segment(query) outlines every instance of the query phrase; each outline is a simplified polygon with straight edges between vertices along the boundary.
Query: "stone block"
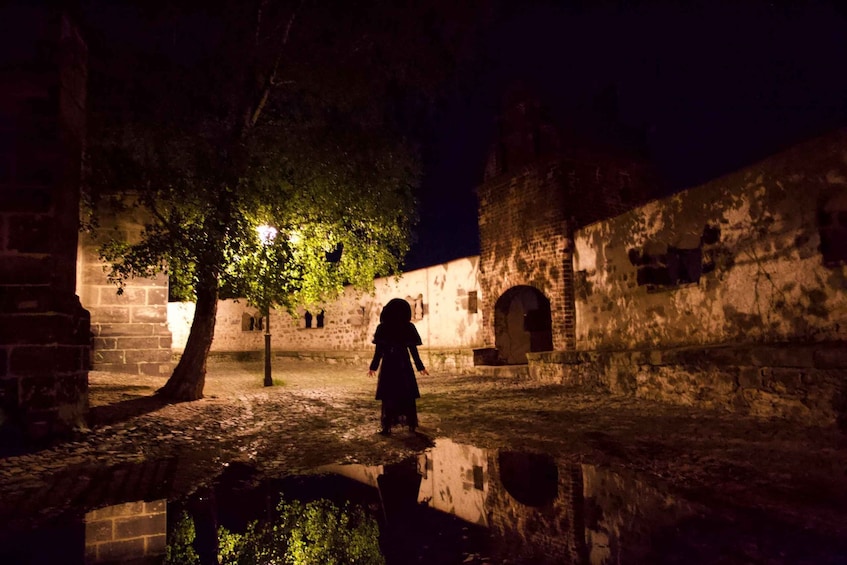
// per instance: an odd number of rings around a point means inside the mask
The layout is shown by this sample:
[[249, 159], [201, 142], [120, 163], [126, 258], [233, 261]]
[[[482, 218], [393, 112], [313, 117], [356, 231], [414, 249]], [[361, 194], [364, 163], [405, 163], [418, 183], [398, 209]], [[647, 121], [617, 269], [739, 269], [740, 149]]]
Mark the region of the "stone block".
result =
[[167, 308], [166, 304], [161, 306], [135, 306], [131, 307], [131, 321], [134, 323], [158, 323], [165, 324], [167, 321]]
[[18, 212], [45, 213], [49, 212], [53, 202], [53, 197], [52, 190], [48, 188], [41, 188], [28, 187], [2, 191], [0, 199], [0, 210], [7, 212]]
[[814, 351], [812, 348], [803, 346], [795, 346], [787, 344], [783, 346], [764, 346], [756, 347], [751, 349], [751, 363], [756, 366], [773, 367], [806, 367], [810, 368], [814, 367]]
[[6, 285], [27, 285], [50, 284], [53, 278], [54, 266], [53, 257], [45, 256], [12, 255], [4, 257], [0, 264], [0, 280]]
[[125, 362], [130, 364], [135, 363], [169, 363], [171, 360], [172, 354], [170, 349], [151, 349], [147, 350], [125, 350]]
[[146, 300], [146, 290], [143, 288], [135, 288], [131, 286], [125, 287], [123, 293], [117, 294], [117, 287], [113, 286], [99, 286], [99, 296], [98, 305], [130, 305], [145, 304]]
[[9, 314], [32, 312], [44, 312], [50, 310], [51, 298], [52, 290], [48, 284], [41, 285], [5, 286], [2, 293], [0, 293], [0, 313], [11, 313]]
[[95, 350], [93, 356], [93, 363], [96, 365], [105, 364], [117, 364], [126, 362], [125, 350]]
[[758, 367], [753, 367], [747, 366], [738, 368], [738, 384], [741, 388], [748, 389], [757, 389], [763, 387], [763, 380], [762, 369]]
[[94, 285], [101, 286], [108, 283], [108, 276], [109, 268], [102, 264], [86, 264], [79, 269], [81, 274], [80, 278], [83, 285]]
[[473, 350], [473, 362], [475, 366], [484, 365], [495, 365], [499, 364], [499, 355], [496, 348], [482, 348]]
[[847, 369], [847, 343], [839, 343], [835, 344], [829, 344], [816, 349], [814, 352], [814, 366], [820, 369]]
[[116, 349], [133, 350], [158, 350], [159, 338], [154, 336], [148, 337], [132, 337], [116, 336]]
[[803, 381], [804, 371], [794, 368], [786, 368], [776, 367], [765, 371], [763, 377], [763, 386], [766, 390], [770, 390], [782, 394], [786, 394], [795, 395], [804, 388]]
[[51, 374], [40, 374], [42, 375], [27, 376], [18, 379], [18, 385], [20, 392], [19, 398], [22, 406], [25, 407], [25, 413], [30, 420], [36, 419], [37, 413], [40, 411], [46, 414], [56, 410], [55, 388], [56, 376]]
[[125, 363], [117, 363], [113, 364], [105, 363], [95, 365], [95, 370], [101, 371], [112, 372], [126, 374], [140, 374], [137, 365], [129, 365]]
[[95, 351], [111, 350], [116, 348], [117, 341], [117, 337], [95, 337], [92, 341], [92, 346]]
[[150, 535], [164, 534], [166, 531], [166, 516], [163, 512], [159, 514], [151, 514], [121, 518], [115, 519], [115, 533], [116, 539], [127, 539]]
[[160, 535], [149, 536], [145, 538], [146, 542], [146, 555], [160, 555], [166, 553], [167, 541], [167, 537], [165, 533]]
[[64, 375], [55, 382], [55, 395], [57, 403], [66, 407], [73, 406], [78, 406], [74, 411], [81, 414], [87, 411], [88, 387], [88, 373], [86, 369], [77, 373], [69, 375]]
[[168, 377], [173, 369], [172, 365], [169, 363], [137, 363], [138, 373], [140, 374], [152, 376], [157, 376]]
[[54, 218], [45, 215], [39, 216], [26, 215], [11, 217], [8, 223], [7, 249], [25, 253], [50, 253], [54, 226]]
[[91, 306], [89, 309], [93, 323], [98, 324], [121, 324], [130, 322], [130, 307], [126, 306]]
[[9, 362], [9, 369], [11, 374], [23, 376], [30, 375], [52, 374], [77, 371], [82, 370], [82, 348], [78, 346], [44, 345], [33, 345], [29, 346], [19, 346], [12, 349]]
[[82, 328], [78, 327], [80, 321], [71, 316], [55, 313], [27, 313], [16, 315], [0, 315], [0, 343], [13, 344], [54, 343], [73, 343], [78, 337], [78, 333]]
[[86, 519], [96, 520], [124, 516], [130, 516], [140, 514], [144, 512], [144, 503], [140, 501], [131, 502], [113, 505], [94, 510], [86, 514]]
[[656, 366], [663, 364], [663, 352], [660, 350], [651, 350], [648, 355], [649, 355], [649, 364]]
[[162, 513], [166, 512], [167, 506], [166, 500], [162, 499], [159, 500], [144, 502], [144, 507], [143, 512], [151, 514]]
[[148, 288], [146, 291], [146, 305], [156, 306], [161, 305], [167, 307], [168, 299], [168, 292], [167, 288]]
[[161, 329], [152, 324], [110, 323], [92, 323], [92, 332], [97, 336], [109, 337], [130, 336], [153, 336]]
[[82, 285], [78, 290], [80, 302], [86, 307], [99, 304], [99, 293], [101, 287], [90, 285]]
[[129, 540], [116, 541], [102, 544], [99, 548], [99, 557], [102, 562], [128, 562], [134, 559], [144, 556], [145, 548], [145, 541], [143, 537]]
[[87, 544], [93, 544], [112, 541], [114, 537], [113, 519], [107, 519], [86, 520], [85, 527], [85, 539]]

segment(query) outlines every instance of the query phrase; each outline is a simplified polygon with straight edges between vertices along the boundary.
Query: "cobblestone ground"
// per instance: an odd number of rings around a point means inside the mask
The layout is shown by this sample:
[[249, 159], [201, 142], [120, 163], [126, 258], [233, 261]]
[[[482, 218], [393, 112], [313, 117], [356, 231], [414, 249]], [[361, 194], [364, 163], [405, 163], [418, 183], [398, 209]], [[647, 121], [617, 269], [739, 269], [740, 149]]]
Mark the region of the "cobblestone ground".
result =
[[[538, 386], [508, 378], [442, 374], [419, 378], [421, 435], [400, 432], [387, 439], [377, 435], [379, 406], [373, 398], [375, 381], [366, 375], [366, 368], [301, 361], [278, 361], [274, 368], [276, 387], [263, 388], [261, 363], [210, 362], [204, 400], [163, 406], [152, 395], [163, 379], [96, 372], [90, 374], [91, 427], [75, 439], [30, 453], [0, 458], [0, 522], [8, 526], [28, 524], [60, 515], [71, 505], [94, 504], [90, 488], [107, 473], [125, 473], [131, 488], [145, 489], [145, 481], [160, 484], [165, 472], [168, 497], [187, 494], [214, 478], [231, 462], [248, 462], [268, 476], [295, 474], [336, 462], [379, 464], [395, 461], [426, 448], [437, 436], [487, 449], [506, 448], [542, 451], [560, 458], [641, 472], [692, 499], [730, 506], [765, 510], [799, 527], [847, 537], [847, 436], [835, 429], [807, 428], [780, 421], [766, 421], [552, 386]], [[159, 461], [169, 461], [164, 471]]]

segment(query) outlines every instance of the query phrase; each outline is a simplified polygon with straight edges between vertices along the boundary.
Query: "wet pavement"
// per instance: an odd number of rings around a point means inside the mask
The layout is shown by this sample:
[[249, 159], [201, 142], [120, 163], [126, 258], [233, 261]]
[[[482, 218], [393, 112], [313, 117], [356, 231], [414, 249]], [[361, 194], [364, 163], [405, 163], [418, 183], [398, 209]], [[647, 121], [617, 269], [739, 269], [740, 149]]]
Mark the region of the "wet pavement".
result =
[[768, 421], [553, 386], [539, 386], [512, 378], [441, 374], [420, 378], [420, 434], [398, 430], [388, 439], [377, 434], [379, 409], [366, 368], [285, 360], [273, 366], [278, 386], [262, 388], [262, 363], [211, 362], [203, 401], [164, 406], [151, 396], [161, 379], [93, 372], [90, 376], [91, 428], [71, 441], [0, 459], [0, 562], [39, 562], [29, 552], [49, 530], [50, 540], [68, 540], [82, 562], [106, 562], [108, 545], [85, 544], [97, 533], [95, 524], [116, 523], [130, 511], [142, 513], [150, 531], [132, 538], [160, 563], [166, 535], [149, 524], [174, 523], [177, 509], [197, 508], [197, 501], [213, 499], [217, 522], [250, 506], [244, 502], [260, 492], [259, 509], [275, 504], [272, 499], [308, 491], [305, 476], [339, 498], [351, 494], [381, 522], [383, 550], [391, 563], [847, 563], [847, 435], [835, 429], [808, 428], [778, 420]]

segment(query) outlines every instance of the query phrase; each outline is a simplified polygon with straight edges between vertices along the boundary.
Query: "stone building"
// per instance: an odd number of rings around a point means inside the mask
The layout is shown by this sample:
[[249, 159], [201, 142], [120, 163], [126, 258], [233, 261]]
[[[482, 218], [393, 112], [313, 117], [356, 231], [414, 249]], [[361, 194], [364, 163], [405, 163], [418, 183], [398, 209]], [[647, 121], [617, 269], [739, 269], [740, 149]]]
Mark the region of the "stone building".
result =
[[152, 277], [126, 279], [121, 294], [108, 278], [107, 267], [101, 259], [99, 249], [101, 244], [111, 238], [131, 242], [139, 238], [144, 225], [144, 218], [139, 208], [132, 206], [132, 195], [123, 195], [120, 200], [105, 199], [101, 202], [98, 216], [99, 226], [95, 233], [83, 233], [80, 239], [78, 282], [80, 300], [91, 315], [92, 350], [92, 367], [98, 370], [168, 377], [173, 367], [171, 348], [172, 338], [167, 322], [168, 278], [162, 274]]
[[479, 190], [480, 269], [485, 347], [476, 352], [477, 363], [528, 364], [531, 378], [542, 381], [601, 387], [616, 393], [826, 424], [845, 419], [845, 377], [847, 373], [847, 212], [847, 132], [842, 131], [802, 144], [740, 171], [665, 198], [649, 200], [659, 189], [644, 162], [612, 152], [598, 153], [588, 144], [564, 143], [542, 119], [537, 106], [523, 99], [511, 103], [502, 120], [500, 137]]
[[[499, 136], [478, 189], [481, 254], [378, 281], [370, 295], [347, 289], [338, 300], [296, 313], [271, 313], [274, 355], [365, 364], [382, 305], [395, 296], [408, 299], [424, 342], [423, 355], [429, 368], [467, 372], [515, 367], [506, 372], [544, 382], [600, 387], [615, 393], [822, 424], [845, 420], [847, 357], [847, 132], [837, 132], [799, 145], [735, 173], [665, 197], [648, 162], [636, 151], [622, 151], [613, 144], [559, 132], [532, 98], [524, 95], [511, 100], [499, 123]], [[172, 333], [174, 354], [181, 352], [190, 326], [192, 304], [166, 304], [166, 281], [136, 281], [123, 297], [116, 297], [93, 253], [86, 253], [81, 296], [92, 312], [95, 339], [94, 367], [166, 375]], [[261, 355], [265, 320], [243, 300], [220, 303], [213, 354]], [[132, 222], [120, 221], [114, 227], [132, 230]]]
[[499, 135], [486, 168], [484, 182], [477, 188], [479, 209], [481, 291], [487, 299], [482, 309], [485, 343], [495, 347], [477, 351], [478, 362], [489, 364], [526, 364], [528, 352], [574, 349], [576, 336], [573, 267], [573, 235], [575, 230], [599, 219], [617, 215], [647, 200], [656, 190], [657, 184], [649, 164], [634, 151], [626, 152], [608, 143], [571, 135], [562, 135], [557, 127], [547, 119], [538, 100], [517, 89], [506, 101], [505, 110], [499, 121]]
[[83, 309], [75, 293], [81, 164], [85, 127], [87, 48], [72, 19], [66, 13], [36, 5], [9, 5], [0, 9], [0, 19], [5, 29], [0, 35], [0, 441], [4, 445], [62, 434], [83, 422], [87, 409], [87, 382], [89, 345], [89, 313]]
[[[394, 298], [405, 298], [411, 305], [415, 324], [423, 341], [422, 358], [429, 369], [440, 370], [465, 371], [473, 368], [473, 349], [482, 346], [482, 322], [480, 308], [478, 257], [469, 257], [405, 273], [398, 277], [385, 277], [375, 280], [373, 292], [359, 292], [349, 286], [337, 300], [308, 310], [302, 308], [293, 316], [283, 311], [272, 311], [270, 325], [274, 355], [343, 363], [353, 363], [365, 368], [374, 348], [371, 343], [383, 304]], [[263, 350], [263, 321], [258, 311], [242, 300], [224, 300], [219, 303], [212, 353], [216, 355], [237, 355], [260, 354]], [[167, 322], [173, 335], [174, 352], [180, 352], [184, 348], [194, 311], [194, 303], [170, 303]]]

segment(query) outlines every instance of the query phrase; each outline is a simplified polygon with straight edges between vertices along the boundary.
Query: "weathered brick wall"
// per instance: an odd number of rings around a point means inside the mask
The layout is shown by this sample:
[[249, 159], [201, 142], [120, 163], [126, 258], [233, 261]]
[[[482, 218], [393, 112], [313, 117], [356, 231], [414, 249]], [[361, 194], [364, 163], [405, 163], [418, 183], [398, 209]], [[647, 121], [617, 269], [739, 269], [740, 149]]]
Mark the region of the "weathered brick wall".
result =
[[167, 524], [166, 500], [162, 499], [148, 502], [144, 501], [131, 502], [107, 507], [88, 512], [85, 517], [85, 563], [159, 563], [166, 551]]
[[[791, 149], [739, 172], [633, 210], [613, 219], [593, 224], [577, 232], [575, 270], [581, 283], [577, 291], [577, 341], [579, 350], [608, 349], [634, 349], [704, 344], [847, 340], [847, 269], [843, 260], [827, 265], [820, 247], [824, 230], [832, 240], [829, 251], [836, 258], [847, 246], [847, 133], [842, 132]], [[645, 271], [652, 269], [661, 275], [662, 262], [677, 250], [691, 250], [702, 273], [696, 283], [646, 285]], [[658, 263], [645, 266], [644, 256], [652, 254]]]
[[[582, 483], [578, 465], [560, 464], [546, 455], [523, 452], [491, 452], [489, 459], [489, 495], [486, 502], [489, 525], [500, 545], [495, 556], [504, 562], [539, 562], [552, 560], [558, 563], [584, 563], [585, 548], [584, 511], [582, 500]], [[551, 482], [553, 487], [550, 498], [544, 498], [543, 503], [530, 505], [517, 499], [524, 493], [545, 494], [540, 492]], [[510, 459], [509, 463], [504, 467], [504, 454]], [[515, 465], [522, 459], [524, 465]]]
[[[302, 357], [342, 360], [357, 363], [368, 357], [373, 348], [371, 342], [383, 306], [394, 297], [404, 298], [420, 305], [420, 319], [414, 321], [422, 339], [424, 360], [430, 366], [449, 368], [473, 364], [470, 349], [481, 346], [481, 314], [474, 307], [473, 292], [479, 305], [483, 302], [478, 280], [478, 257], [469, 257], [402, 274], [399, 278], [385, 277], [376, 280], [373, 293], [362, 293], [348, 287], [336, 301], [311, 308], [313, 316], [311, 328], [306, 328], [305, 310], [301, 309], [295, 318], [282, 311], [272, 311], [271, 320], [272, 347], [275, 352], [296, 352]], [[223, 300], [219, 304], [212, 352], [262, 352], [264, 346], [263, 329], [257, 322], [260, 313], [244, 301]], [[174, 352], [181, 352], [186, 342], [193, 314], [193, 303], [170, 303], [168, 321], [173, 337]], [[323, 327], [317, 327], [317, 312], [324, 310]], [[255, 320], [251, 329], [250, 317]]]
[[87, 65], [87, 48], [73, 22], [62, 14], [40, 7], [8, 6], [0, 9], [0, 18], [16, 26], [19, 34], [0, 38], [0, 132], [0, 443], [64, 433], [82, 421], [87, 410], [87, 372], [89, 348], [89, 319], [74, 292], [82, 147], [84, 138]]
[[574, 349], [576, 342], [574, 296], [572, 230], [597, 219], [614, 215], [645, 199], [655, 187], [650, 169], [634, 158], [605, 156], [580, 147], [565, 147], [566, 154], [544, 158], [518, 172], [491, 178], [478, 188], [479, 210], [481, 288], [488, 299], [483, 310], [484, 338], [486, 346], [495, 346], [495, 302], [509, 289], [519, 285], [535, 287], [550, 300], [554, 349]]
[[478, 188], [480, 243], [480, 283], [482, 294], [487, 297], [483, 307], [483, 333], [485, 345], [494, 347], [495, 341], [494, 325], [496, 300], [512, 287], [524, 285], [535, 287], [550, 301], [553, 330], [553, 343], [556, 348], [565, 348], [565, 334], [564, 273], [568, 250], [567, 229], [562, 187], [562, 169], [557, 161], [548, 161], [542, 165], [525, 169], [521, 174], [493, 179]]
[[[483, 311], [484, 347], [476, 352], [478, 363], [518, 363], [525, 358], [525, 350], [538, 351], [545, 349], [572, 350], [576, 348], [575, 283], [573, 276], [573, 230], [596, 220], [613, 216], [647, 200], [658, 189], [651, 166], [628, 152], [587, 140], [571, 131], [563, 131], [550, 121], [540, 101], [523, 87], [517, 87], [507, 93], [497, 124], [497, 137], [490, 152], [482, 185], [478, 187], [478, 218], [481, 244], [480, 257], [481, 288], [487, 299]], [[549, 321], [544, 302], [519, 287], [530, 287], [540, 292], [549, 303]], [[518, 300], [524, 311], [524, 329], [520, 327]]]
[[[143, 218], [138, 210], [131, 207], [114, 206], [105, 201], [98, 215], [99, 226], [96, 232], [82, 234], [81, 243], [78, 287], [82, 304], [91, 312], [91, 328], [93, 336], [92, 367], [97, 370], [139, 374], [168, 376], [172, 368], [171, 335], [168, 325], [168, 282], [165, 274], [144, 278], [135, 278], [127, 280], [122, 294], [118, 294], [117, 287], [108, 280], [108, 266], [100, 259], [99, 250], [101, 243], [111, 238], [129, 241], [137, 240], [143, 227]], [[124, 204], [129, 204], [130, 195], [125, 198]]]

